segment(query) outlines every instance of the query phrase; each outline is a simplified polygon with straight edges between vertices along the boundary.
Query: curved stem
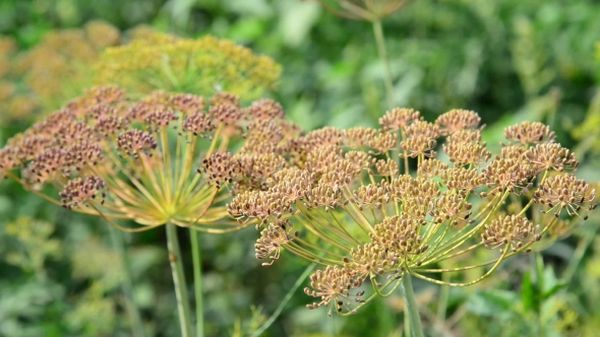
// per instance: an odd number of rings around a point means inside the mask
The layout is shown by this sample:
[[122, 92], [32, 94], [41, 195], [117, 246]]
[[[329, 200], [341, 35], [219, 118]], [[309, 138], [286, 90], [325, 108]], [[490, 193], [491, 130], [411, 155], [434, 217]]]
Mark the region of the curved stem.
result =
[[313, 270], [316, 266], [316, 263], [310, 264], [298, 278], [294, 284], [286, 294], [276, 309], [266, 321], [255, 331], [249, 337], [258, 337], [262, 335], [275, 321], [279, 316], [294, 294]]
[[428, 277], [413, 271], [412, 274], [416, 277], [439, 285], [459, 287], [464, 287], [472, 285], [480, 282], [488, 277], [494, 273], [501, 263], [503, 261], [508, 258], [507, 254], [510, 246], [506, 244], [502, 252], [502, 253], [494, 263], [494, 265], [486, 273], [479, 277], [473, 280], [466, 282], [461, 283], [441, 281], [433, 278]]
[[376, 20], [372, 22], [375, 40], [377, 47], [379, 56], [384, 66], [384, 81], [386, 92], [388, 108], [392, 105], [393, 89], [393, 84], [389, 60], [387, 53], [386, 45], [383, 31], [381, 22], [380, 20]]
[[423, 329], [416, 301], [414, 295], [411, 277], [411, 275], [407, 273], [402, 278], [402, 283], [404, 292], [406, 310], [409, 321], [410, 328], [413, 337], [424, 337]]
[[[354, 314], [363, 307], [369, 303], [378, 296], [377, 292], [373, 292], [369, 297], [365, 299], [359, 304], [351, 310], [350, 311], [338, 313], [341, 316], [349, 316]], [[395, 282], [395, 283], [392, 288], [391, 288], [387, 294], [391, 295], [397, 288], [401, 283], [399, 279], [390, 279], [384, 284], [380, 287], [380, 291], [384, 290], [388, 287], [393, 283]]]
[[188, 300], [188, 294], [183, 267], [182, 257], [177, 236], [177, 226], [170, 224], [166, 224], [167, 243], [169, 254], [169, 258], [177, 302], [177, 306], [182, 337], [192, 337], [191, 326], [191, 315], [190, 306]]
[[204, 337], [204, 320], [203, 297], [202, 268], [201, 254], [199, 240], [199, 233], [190, 227], [189, 232], [191, 241], [191, 245], [193, 262], [194, 285], [195, 303], [196, 308], [195, 312], [196, 316], [196, 337]]

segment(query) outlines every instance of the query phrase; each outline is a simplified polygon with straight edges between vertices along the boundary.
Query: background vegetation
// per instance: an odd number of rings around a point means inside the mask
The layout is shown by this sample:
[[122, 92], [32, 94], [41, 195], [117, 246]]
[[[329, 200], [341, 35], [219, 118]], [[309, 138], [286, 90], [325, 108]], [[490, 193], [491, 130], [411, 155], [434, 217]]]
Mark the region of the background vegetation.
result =
[[[91, 70], [89, 61], [106, 46], [122, 43], [141, 25], [191, 38], [209, 34], [232, 40], [274, 58], [283, 68], [280, 82], [271, 95], [283, 104], [288, 116], [307, 130], [328, 124], [336, 126], [373, 125], [385, 109], [383, 71], [368, 23], [341, 19], [322, 9], [316, 1], [284, 0], [175, 0], [91, 1], [59, 0], [33, 1], [7, 0], [0, 2], [0, 33], [8, 38], [0, 40], [0, 144], [44, 113], [50, 112], [81, 90], [75, 79], [60, 71]], [[497, 0], [416, 0], [383, 21], [394, 82], [394, 104], [421, 110], [429, 119], [452, 108], [463, 107], [478, 111], [488, 126], [488, 140], [500, 139], [502, 127], [523, 119], [546, 121], [557, 132], [560, 143], [574, 148], [582, 164], [580, 174], [590, 181], [600, 181], [600, 4], [592, 0]], [[50, 206], [7, 180], [0, 185], [0, 336], [131, 336], [129, 305], [122, 293], [132, 290], [148, 336], [178, 336], [176, 313], [162, 231], [154, 231], [132, 236], [115, 233], [104, 223]], [[600, 239], [595, 236], [600, 220], [597, 214], [577, 229], [575, 235], [546, 250], [541, 260], [526, 256], [507, 263], [493, 279], [473, 288], [445, 290], [417, 282], [416, 287], [428, 333], [434, 336], [595, 336], [600, 326]], [[274, 267], [263, 268], [253, 255], [254, 231], [245, 231], [225, 237], [203, 235], [207, 321], [208, 336], [245, 336], [273, 310], [306, 266], [292, 257]], [[275, 325], [266, 333], [271, 336], [402, 336], [403, 305], [398, 295], [374, 303], [350, 319], [324, 318], [324, 311], [309, 311], [303, 306], [308, 300], [299, 290]], [[102, 41], [88, 27], [96, 19], [113, 26], [114, 40]], [[122, 246], [131, 262], [133, 284], [123, 283]]]

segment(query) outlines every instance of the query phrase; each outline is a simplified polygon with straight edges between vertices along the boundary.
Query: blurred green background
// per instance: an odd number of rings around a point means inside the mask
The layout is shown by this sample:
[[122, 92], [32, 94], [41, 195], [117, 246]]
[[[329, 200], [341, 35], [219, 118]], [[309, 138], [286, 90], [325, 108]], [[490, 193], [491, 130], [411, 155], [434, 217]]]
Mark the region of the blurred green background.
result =
[[[288, 117], [308, 130], [325, 125], [341, 126], [374, 125], [386, 109], [382, 64], [378, 58], [369, 23], [339, 18], [322, 9], [317, 1], [283, 0], [95, 0], [1, 0], [0, 9], [0, 91], [0, 143], [83, 90], [67, 74], [83, 54], [93, 60], [108, 45], [124, 43], [133, 30], [141, 25], [189, 38], [210, 34], [231, 40], [275, 59], [284, 69], [277, 87], [270, 94], [284, 105]], [[524, 119], [545, 121], [556, 131], [561, 144], [574, 149], [582, 164], [579, 175], [591, 181], [600, 181], [600, 2], [589, 0], [496, 0], [416, 0], [383, 21], [394, 84], [393, 104], [418, 109], [429, 119], [455, 107], [478, 111], [487, 125], [487, 140], [500, 140], [504, 126]], [[0, 336], [131, 336], [129, 309], [122, 292], [130, 285], [148, 336], [178, 336], [178, 327], [170, 274], [161, 230], [131, 236], [113, 232], [105, 223], [52, 207], [8, 180], [0, 184]], [[597, 215], [576, 229], [576, 234], [545, 251], [543, 261], [533, 261], [527, 256], [511, 260], [493, 279], [477, 287], [450, 290], [445, 316], [438, 313], [439, 287], [417, 283], [417, 291], [428, 333], [433, 336], [536, 336], [538, 324], [544, 336], [597, 336], [600, 324], [600, 240], [595, 237], [600, 220]], [[273, 267], [261, 267], [252, 254], [256, 231], [248, 230], [228, 236], [203, 236], [208, 336], [247, 336], [264, 316], [270, 314], [306, 266], [290, 255]], [[401, 336], [403, 308], [399, 295], [374, 302], [353, 318], [327, 318], [323, 310], [311, 311], [303, 307], [309, 300], [299, 291], [265, 336]], [[122, 36], [99, 43], [85, 24], [98, 19], [113, 26]], [[132, 285], [123, 284], [122, 239], [134, 278]], [[49, 41], [49, 36], [76, 29], [77, 33]], [[47, 55], [57, 54], [60, 61], [50, 64]]]

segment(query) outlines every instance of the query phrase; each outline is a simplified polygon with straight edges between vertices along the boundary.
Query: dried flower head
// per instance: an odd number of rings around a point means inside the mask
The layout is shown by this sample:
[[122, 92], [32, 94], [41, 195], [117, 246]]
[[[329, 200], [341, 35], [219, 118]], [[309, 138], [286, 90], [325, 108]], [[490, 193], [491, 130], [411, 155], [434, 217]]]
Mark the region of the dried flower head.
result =
[[389, 217], [385, 217], [382, 222], [374, 226], [374, 231], [371, 236], [372, 242], [380, 247], [384, 247], [386, 251], [391, 252], [397, 261], [406, 260], [411, 255], [418, 254], [422, 248], [422, 243], [419, 234], [419, 227], [421, 227], [421, 221], [411, 217], [404, 217], [396, 215]]
[[[45, 193], [51, 189], [41, 189], [45, 185], [59, 188], [59, 200], [49, 194], [43, 197], [74, 211], [101, 216], [119, 228], [118, 220], [133, 220], [141, 227], [132, 230], [149, 229], [167, 223], [214, 232], [230, 231], [246, 225], [224, 221], [227, 216], [226, 202], [228, 197], [225, 188], [234, 185], [238, 187], [258, 181], [263, 181], [287, 165], [282, 157], [274, 167], [280, 154], [267, 149], [279, 149], [280, 140], [269, 140], [268, 134], [263, 134], [264, 143], [261, 152], [253, 152], [251, 148], [230, 146], [238, 143], [256, 121], [286, 124], [282, 119], [282, 112], [253, 114], [238, 105], [238, 98], [230, 94], [220, 94], [207, 105], [201, 96], [156, 92], [136, 101], [129, 99], [123, 90], [113, 87], [94, 88], [8, 142], [7, 146], [0, 150], [0, 169], [3, 174], [20, 182], [36, 193]], [[235, 114], [219, 110], [225, 105], [235, 108]], [[235, 156], [227, 151], [232, 148], [239, 148]], [[257, 134], [267, 130], [253, 130]]]
[[278, 224], [270, 225], [261, 231], [259, 240], [258, 238], [255, 245], [255, 254], [257, 259], [262, 260], [268, 260], [262, 263], [263, 266], [272, 265], [274, 261], [278, 260], [280, 256], [280, 253], [284, 245], [293, 239], [293, 232], [290, 232], [285, 223]]
[[441, 161], [436, 158], [430, 158], [426, 159], [419, 165], [417, 175], [424, 177], [435, 177], [447, 172], [448, 168], [448, 165]]
[[324, 128], [312, 131], [292, 141], [290, 151], [290, 155], [298, 165], [303, 165], [307, 158], [309, 153], [313, 151], [317, 147], [332, 145], [333, 146], [339, 146], [343, 141], [345, 137], [345, 131], [331, 127], [324, 127]]
[[573, 153], [569, 150], [556, 143], [541, 143], [543, 144], [538, 144], [528, 150], [524, 155], [527, 160], [533, 165], [537, 172], [542, 172], [548, 170], [563, 171], [566, 169], [572, 169], [577, 168], [578, 162]]
[[[487, 149], [484, 143], [478, 140], [477, 133], [458, 133], [450, 136], [444, 146], [444, 150], [448, 155], [451, 161], [458, 166], [471, 165], [476, 167], [479, 163], [484, 162], [490, 158], [490, 154]], [[475, 137], [464, 137], [465, 135], [473, 136]]]
[[482, 234], [482, 239], [485, 245], [491, 248], [495, 248], [503, 246], [510, 246], [513, 250], [517, 250], [529, 243], [536, 240], [539, 240], [539, 228], [536, 226], [524, 216], [514, 215], [507, 216], [501, 216], [495, 219], [487, 226]]
[[399, 170], [399, 166], [397, 162], [397, 161], [389, 159], [380, 159], [375, 161], [375, 166], [377, 174], [381, 176], [393, 176], [397, 174]]
[[207, 177], [208, 182], [218, 187], [220, 187], [226, 183], [231, 183], [240, 173], [239, 163], [227, 152], [216, 152], [207, 156], [202, 162], [201, 168], [198, 169], [199, 173], [204, 173]]
[[481, 123], [481, 119], [477, 113], [473, 111], [469, 110], [459, 109], [453, 109], [441, 115], [437, 118], [435, 122], [440, 128], [442, 134], [447, 135], [451, 135], [458, 131], [466, 129], [477, 129]]
[[536, 144], [546, 142], [550, 142], [554, 141], [555, 135], [553, 131], [551, 131], [549, 127], [539, 122], [522, 122], [520, 123], [506, 128], [505, 132], [505, 136], [508, 140], [525, 144]]
[[396, 252], [391, 251], [386, 247], [374, 242], [370, 242], [353, 248], [349, 253], [350, 257], [344, 259], [344, 267], [354, 275], [356, 283], [359, 285], [367, 278], [372, 278], [393, 268], [398, 262], [398, 256]]
[[531, 184], [532, 179], [536, 177], [536, 173], [531, 165], [521, 157], [518, 161], [511, 158], [505, 158], [501, 156], [496, 158], [487, 166], [483, 172], [488, 185], [494, 187], [493, 189], [485, 194], [494, 195], [507, 191], [514, 192], [518, 192], [522, 191]]
[[548, 207], [548, 212], [552, 211], [558, 214], [564, 209], [570, 215], [579, 214], [581, 209], [592, 209], [596, 206], [595, 199], [595, 190], [586, 182], [577, 178], [571, 174], [563, 173], [550, 177], [543, 182], [535, 193], [535, 198], [539, 203]]
[[351, 304], [350, 302], [356, 302], [360, 303], [362, 300], [362, 294], [359, 292], [352, 294], [352, 289], [360, 285], [352, 271], [341, 267], [335, 267], [329, 266], [323, 270], [319, 270], [310, 276], [310, 288], [305, 288], [304, 291], [309, 296], [318, 298], [321, 300], [308, 306], [311, 308], [317, 308], [321, 306], [325, 306], [331, 304], [335, 306], [335, 310], [339, 312], [343, 310], [345, 305]]
[[105, 188], [105, 182], [98, 177], [92, 176], [82, 178], [76, 178], [69, 181], [60, 193], [60, 197], [62, 204], [65, 208], [71, 209], [80, 205], [92, 199], [96, 199], [97, 195], [101, 193]]
[[[568, 215], [593, 207], [594, 191], [589, 185], [569, 175], [554, 173], [576, 168], [576, 161], [571, 153], [557, 144], [546, 142], [552, 138], [550, 130], [533, 123], [510, 127], [506, 137], [514, 143], [504, 145], [499, 154], [492, 154], [481, 138], [481, 120], [473, 111], [452, 110], [431, 123], [422, 120], [417, 112], [407, 109], [394, 109], [382, 116], [380, 129], [356, 128], [345, 130], [326, 128], [298, 137], [291, 142], [289, 161], [292, 167], [284, 165], [260, 186], [240, 192], [229, 206], [230, 214], [244, 222], [255, 218], [262, 230], [256, 251], [271, 264], [284, 249], [303, 258], [327, 266], [311, 275], [311, 286], [305, 292], [316, 299], [311, 308], [330, 305], [343, 313], [351, 313], [363, 305], [363, 283], [369, 279], [373, 290], [367, 301], [379, 294], [390, 293], [403, 277], [415, 277], [438, 284], [464, 286], [477, 283], [492, 275], [502, 262], [511, 256], [535, 248], [537, 240], [553, 240], [551, 234], [558, 221], [557, 217], [545, 217], [539, 226], [527, 218], [528, 214], [538, 214], [539, 203], [556, 212], [565, 208]], [[475, 268], [485, 269], [479, 278], [461, 282], [444, 281], [440, 274], [451, 274]], [[477, 250], [487, 250], [493, 259], [478, 265], [466, 265], [463, 256]], [[285, 229], [276, 226], [285, 222]]]
[[405, 131], [404, 138], [401, 142], [401, 147], [407, 156], [412, 158], [422, 156], [430, 157], [434, 155], [434, 149], [437, 144], [437, 139], [440, 135], [440, 131], [437, 125], [424, 121], [419, 120], [409, 125]]
[[413, 109], [405, 108], [393, 108], [385, 113], [379, 120], [379, 123], [382, 129], [386, 131], [392, 131], [405, 130], [411, 123], [422, 119], [419, 111]]
[[461, 226], [466, 225], [470, 219], [472, 206], [465, 198], [464, 192], [455, 189], [451, 189], [442, 194], [434, 201], [435, 203], [432, 208], [431, 213], [433, 220], [438, 223], [445, 223]]
[[452, 167], [442, 172], [441, 175], [444, 183], [448, 189], [454, 189], [460, 191], [467, 192], [471, 192], [477, 188], [485, 185], [484, 182], [485, 182], [484, 175], [476, 169], [471, 169], [460, 167]]

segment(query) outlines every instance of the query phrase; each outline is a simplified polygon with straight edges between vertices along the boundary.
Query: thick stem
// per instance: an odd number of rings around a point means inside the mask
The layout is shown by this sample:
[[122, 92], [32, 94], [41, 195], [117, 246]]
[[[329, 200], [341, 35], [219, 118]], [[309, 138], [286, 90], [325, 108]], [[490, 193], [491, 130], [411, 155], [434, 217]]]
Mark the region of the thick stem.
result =
[[166, 224], [167, 243], [169, 254], [169, 258], [177, 302], [178, 311], [181, 333], [182, 337], [192, 337], [191, 326], [191, 317], [188, 293], [184, 273], [181, 253], [177, 236], [177, 226], [170, 224]]
[[407, 316], [409, 320], [410, 329], [413, 337], [424, 337], [423, 327], [421, 322], [418, 309], [414, 295], [411, 277], [409, 274], [405, 274], [402, 278], [403, 292], [405, 300], [405, 304], [406, 308]]
[[384, 83], [386, 91], [387, 101], [388, 107], [391, 107], [393, 100], [393, 84], [390, 66], [382, 25], [380, 19], [372, 22], [375, 40], [377, 46], [379, 57], [384, 66]]
[[137, 337], [145, 337], [145, 331], [140, 312], [133, 295], [133, 285], [130, 261], [129, 260], [129, 256], [124, 244], [122, 234], [116, 230], [113, 226], [108, 226], [112, 243], [114, 247], [121, 259], [124, 278], [121, 282], [121, 287], [126, 299], [126, 307], [131, 320], [132, 336]]
[[294, 284], [287, 293], [276, 309], [272, 314], [255, 332], [251, 334], [251, 337], [258, 337], [262, 335], [275, 321], [279, 316], [294, 294], [302, 284], [308, 276], [314, 269], [316, 264], [312, 262], [298, 278]]
[[194, 284], [195, 301], [196, 311], [195, 310], [196, 318], [196, 337], [204, 337], [204, 320], [203, 297], [202, 270], [202, 265], [199, 238], [199, 233], [190, 227], [189, 231], [191, 243], [193, 262]]

